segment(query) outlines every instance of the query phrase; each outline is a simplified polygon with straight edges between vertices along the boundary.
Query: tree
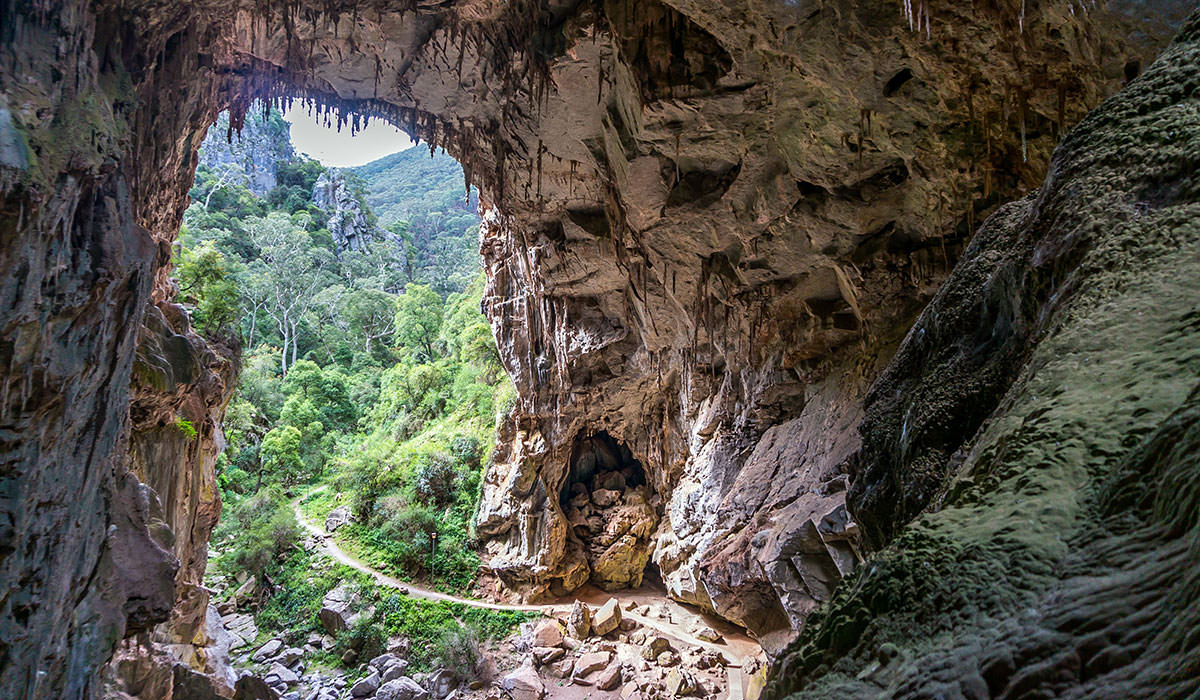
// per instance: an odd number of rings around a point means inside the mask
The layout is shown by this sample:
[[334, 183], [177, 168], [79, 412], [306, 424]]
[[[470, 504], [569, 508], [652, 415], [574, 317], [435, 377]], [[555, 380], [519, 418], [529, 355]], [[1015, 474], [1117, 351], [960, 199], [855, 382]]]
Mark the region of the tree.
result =
[[443, 306], [441, 298], [428, 286], [410, 283], [397, 301], [397, 311], [395, 319], [396, 336], [401, 346], [413, 354], [424, 353], [424, 359], [431, 362], [437, 357], [434, 347], [441, 329]]
[[264, 471], [278, 477], [285, 486], [295, 485], [305, 470], [305, 465], [301, 451], [301, 443], [302, 435], [299, 429], [290, 425], [275, 427], [264, 436], [260, 450], [262, 465], [259, 475], [260, 487]]
[[180, 301], [193, 307], [192, 319], [196, 328], [206, 335], [229, 334], [238, 316], [238, 291], [224, 256], [211, 241], [204, 241], [195, 247], [181, 251], [177, 261], [176, 270]]
[[234, 186], [244, 186], [248, 179], [245, 169], [239, 162], [224, 162], [219, 164], [211, 171], [204, 173], [209, 176], [205, 185], [208, 189], [202, 204], [204, 211], [208, 209], [214, 195], [218, 192]]
[[385, 340], [392, 336], [396, 327], [396, 299], [393, 295], [377, 290], [362, 289], [351, 292], [343, 301], [343, 315], [350, 328], [363, 342], [364, 351], [370, 355], [374, 341]]
[[319, 257], [313, 249], [308, 231], [297, 227], [286, 214], [275, 212], [270, 215], [252, 220], [248, 227], [251, 236], [262, 255], [250, 284], [266, 300], [265, 310], [275, 322], [282, 339], [281, 369], [285, 377], [290, 364], [294, 364], [298, 356], [298, 327], [303, 316], [313, 304], [317, 292], [325, 280], [321, 273]]

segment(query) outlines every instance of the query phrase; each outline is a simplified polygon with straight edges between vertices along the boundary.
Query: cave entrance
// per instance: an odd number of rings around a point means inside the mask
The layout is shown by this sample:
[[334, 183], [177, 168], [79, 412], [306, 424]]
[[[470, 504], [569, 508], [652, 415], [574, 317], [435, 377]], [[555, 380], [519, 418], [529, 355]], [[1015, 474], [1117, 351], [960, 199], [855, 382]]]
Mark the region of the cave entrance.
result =
[[577, 438], [571, 454], [568, 472], [560, 496], [560, 504], [570, 526], [570, 535], [582, 551], [590, 569], [590, 582], [606, 590], [639, 587], [652, 567], [657, 569], [650, 561], [651, 537], [659, 521], [659, 501], [648, 485], [645, 470], [629, 449], [603, 430]]

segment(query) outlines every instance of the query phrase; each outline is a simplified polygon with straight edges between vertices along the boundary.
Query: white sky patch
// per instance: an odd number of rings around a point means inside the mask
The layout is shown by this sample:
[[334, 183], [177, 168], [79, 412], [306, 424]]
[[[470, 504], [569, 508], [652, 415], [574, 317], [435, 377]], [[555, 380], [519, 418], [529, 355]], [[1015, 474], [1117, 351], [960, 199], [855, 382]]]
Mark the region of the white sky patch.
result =
[[291, 124], [291, 140], [297, 152], [304, 153], [330, 167], [356, 167], [417, 145], [408, 135], [383, 120], [373, 118], [369, 125], [352, 136], [349, 124], [345, 125], [340, 132], [335, 128], [331, 114], [329, 127], [325, 126], [324, 121], [315, 111], [310, 115], [304, 107], [298, 103], [283, 112], [283, 118]]

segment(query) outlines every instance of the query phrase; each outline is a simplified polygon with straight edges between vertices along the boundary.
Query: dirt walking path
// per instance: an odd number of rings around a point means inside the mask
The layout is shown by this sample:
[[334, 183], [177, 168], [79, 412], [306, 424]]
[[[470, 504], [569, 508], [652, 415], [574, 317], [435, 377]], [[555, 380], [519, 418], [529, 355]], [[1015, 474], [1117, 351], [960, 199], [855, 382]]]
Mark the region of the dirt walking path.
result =
[[[444, 593], [386, 575], [345, 552], [323, 528], [307, 519], [300, 507], [301, 496], [292, 502], [293, 513], [300, 526], [321, 544], [320, 552], [351, 568], [371, 576], [378, 585], [394, 589], [413, 597], [434, 601], [445, 601], [483, 609], [540, 613], [548, 616], [563, 617], [568, 615], [576, 599], [596, 608], [615, 596], [622, 609], [622, 616], [677, 642], [723, 654], [729, 663], [730, 698], [740, 698], [748, 679], [738, 670], [744, 657], [760, 657], [762, 649], [754, 640], [730, 625], [683, 607], [659, 591], [641, 589], [610, 594], [591, 587], [583, 588], [572, 597], [547, 604], [512, 604], [498, 603]], [[722, 634], [723, 640], [717, 644], [698, 639], [692, 631], [705, 626], [712, 627]], [[631, 602], [640, 608], [651, 607], [650, 615], [628, 609]]]

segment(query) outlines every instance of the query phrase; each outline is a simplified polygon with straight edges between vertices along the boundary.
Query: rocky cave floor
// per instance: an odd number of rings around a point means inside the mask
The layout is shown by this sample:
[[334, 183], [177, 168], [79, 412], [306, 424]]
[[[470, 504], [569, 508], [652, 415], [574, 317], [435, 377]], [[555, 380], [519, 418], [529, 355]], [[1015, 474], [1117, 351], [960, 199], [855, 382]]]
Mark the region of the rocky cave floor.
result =
[[[672, 601], [657, 582], [611, 593], [587, 585], [571, 596], [546, 605], [512, 606], [541, 614], [501, 641], [480, 644], [481, 662], [476, 670], [438, 668], [431, 672], [409, 672], [410, 640], [398, 637], [389, 639], [387, 652], [345, 670], [320, 667], [314, 658], [335, 648], [335, 633], [353, 626], [355, 594], [350, 586], [342, 585], [326, 594], [319, 617], [325, 633], [310, 632], [303, 647], [289, 647], [278, 637], [263, 642], [253, 619], [254, 580], [228, 580], [216, 575], [208, 582], [216, 589], [236, 587], [233, 593], [209, 608], [208, 629], [216, 655], [227, 658], [229, 681], [239, 680], [239, 697], [269, 700], [581, 700], [586, 697], [631, 700], [678, 697], [742, 700], [751, 684], [761, 683], [765, 664], [760, 647], [738, 628]], [[328, 535], [311, 528], [302, 545], [309, 551], [329, 555], [375, 576], [378, 582], [418, 597], [429, 596], [470, 604], [491, 605], [471, 598], [448, 597], [391, 580], [341, 552]]]

